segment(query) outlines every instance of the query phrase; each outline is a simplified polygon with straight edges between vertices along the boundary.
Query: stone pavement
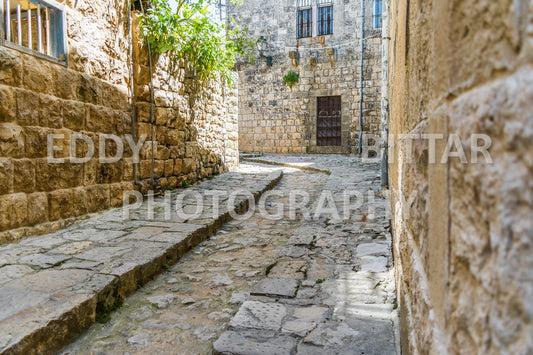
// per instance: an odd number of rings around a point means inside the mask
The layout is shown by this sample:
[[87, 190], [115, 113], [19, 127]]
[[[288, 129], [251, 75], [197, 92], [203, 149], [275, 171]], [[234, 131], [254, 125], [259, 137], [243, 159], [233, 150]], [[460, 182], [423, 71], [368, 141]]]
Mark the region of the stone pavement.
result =
[[[109, 210], [70, 227], [52, 234], [27, 238], [17, 243], [0, 246], [0, 354], [13, 354], [49, 353], [59, 349], [89, 327], [95, 320], [105, 321], [111, 311], [120, 306], [127, 295], [144, 285], [156, 275], [166, 270], [193, 247], [215, 233], [218, 228], [231, 219], [231, 213], [248, 209], [247, 196], [238, 196], [233, 200], [229, 198], [230, 193], [238, 189], [248, 190], [257, 199], [264, 192], [272, 188], [280, 181], [282, 173], [279, 168], [242, 165], [238, 172], [227, 173], [187, 189], [169, 192], [170, 201], [175, 205], [177, 196], [185, 196], [184, 211], [193, 209], [192, 193], [198, 192], [207, 206], [201, 213], [187, 220], [173, 212], [167, 217], [167, 206], [165, 198], [155, 198], [153, 216], [149, 214], [148, 200], [132, 213], [131, 218], [123, 219], [123, 209]], [[212, 208], [214, 197], [207, 194], [214, 190], [227, 193], [225, 197], [219, 197], [220, 207], [218, 211]]]
[[[276, 195], [267, 200], [269, 213], [273, 214], [282, 206], [285, 212], [282, 220], [271, 220], [257, 211], [248, 219], [231, 221], [221, 228], [215, 236], [197, 246], [174, 266], [126, 299], [122, 307], [112, 314], [108, 322], [93, 325], [88, 332], [60, 353], [65, 354], [272, 354], [395, 354], [398, 348], [398, 330], [389, 227], [388, 202], [379, 192], [379, 164], [363, 163], [357, 158], [337, 156], [291, 155], [266, 155], [260, 160], [331, 171], [330, 175], [317, 171], [283, 167], [283, 179], [273, 191]], [[304, 213], [290, 208], [290, 192], [296, 189], [310, 191], [310, 211], [322, 202], [323, 191], [330, 191], [339, 209], [340, 218], [325, 215], [313, 220], [304, 220]], [[342, 216], [345, 189], [364, 193], [364, 203], [345, 220]]]

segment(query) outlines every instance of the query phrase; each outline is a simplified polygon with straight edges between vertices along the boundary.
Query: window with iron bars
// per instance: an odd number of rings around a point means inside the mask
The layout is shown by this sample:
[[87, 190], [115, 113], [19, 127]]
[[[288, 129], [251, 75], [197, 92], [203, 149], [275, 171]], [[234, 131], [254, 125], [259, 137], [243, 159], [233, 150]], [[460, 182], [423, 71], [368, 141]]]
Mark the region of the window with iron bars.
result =
[[67, 62], [67, 52], [65, 11], [63, 5], [51, 0], [0, 0], [0, 14], [1, 12], [0, 29], [1, 34], [0, 41], [2, 45], [26, 52], [43, 58], [64, 64]]
[[333, 34], [333, 6], [318, 7], [318, 36]]
[[373, 25], [374, 29], [377, 29], [382, 28], [382, 0], [374, 0], [374, 8], [373, 21]]
[[334, 15], [333, 10], [332, 0], [297, 0], [297, 38], [302, 38], [327, 35], [333, 34]]
[[297, 30], [298, 34], [298, 38], [312, 37], [313, 21], [313, 16], [312, 7], [307, 9], [302, 9], [298, 10]]

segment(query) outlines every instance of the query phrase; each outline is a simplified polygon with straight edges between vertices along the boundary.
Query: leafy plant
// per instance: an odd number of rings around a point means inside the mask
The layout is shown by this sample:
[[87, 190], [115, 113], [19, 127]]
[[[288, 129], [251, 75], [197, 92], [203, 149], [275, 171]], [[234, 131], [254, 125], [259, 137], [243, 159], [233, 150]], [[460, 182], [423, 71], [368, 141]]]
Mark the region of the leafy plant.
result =
[[297, 73], [293, 71], [289, 71], [289, 73], [283, 77], [284, 80], [291, 89], [292, 89], [293, 85], [299, 82], [299, 73]]
[[240, 55], [246, 58], [252, 58], [257, 43], [256, 39], [251, 38], [247, 29], [242, 28], [233, 21], [230, 31], [222, 24], [218, 24], [209, 18], [208, 6], [214, 0], [178, 0], [177, 10], [173, 10], [167, 0], [151, 0], [151, 6], [140, 15], [140, 27], [143, 38], [148, 42], [153, 53], [160, 54], [172, 52], [178, 60], [185, 59], [192, 67], [199, 79], [213, 78], [219, 73], [225, 78], [227, 83], [231, 85], [233, 78], [231, 71], [236, 62], [236, 56]]

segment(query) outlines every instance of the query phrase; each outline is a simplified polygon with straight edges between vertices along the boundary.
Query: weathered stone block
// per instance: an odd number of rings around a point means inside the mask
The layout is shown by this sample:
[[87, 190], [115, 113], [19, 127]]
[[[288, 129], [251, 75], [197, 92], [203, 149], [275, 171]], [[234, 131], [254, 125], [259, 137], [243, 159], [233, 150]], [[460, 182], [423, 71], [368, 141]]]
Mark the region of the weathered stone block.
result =
[[159, 143], [163, 145], [166, 145], [168, 141], [168, 133], [169, 129], [165, 126], [155, 126], [155, 140]]
[[118, 182], [122, 181], [123, 172], [124, 166], [123, 161], [119, 161], [111, 164], [100, 164], [97, 173], [96, 178], [97, 184], [106, 184]]
[[140, 170], [139, 168], [140, 178], [150, 178], [151, 176], [151, 161], [149, 160], [144, 160], [139, 163]]
[[149, 123], [147, 123], [139, 122], [137, 127], [138, 135], [139, 137], [144, 135], [149, 140], [151, 137], [151, 127]]
[[28, 225], [34, 225], [39, 224], [48, 221], [48, 201], [46, 193], [41, 192], [39, 193], [28, 194]]
[[76, 100], [78, 97], [78, 90], [81, 84], [81, 79], [80, 74], [74, 71], [61, 67], [57, 67], [53, 74], [54, 82], [54, 95], [60, 98], [67, 100]]
[[12, 202], [12, 213], [10, 217], [10, 228], [16, 228], [21, 227], [27, 225], [27, 198], [26, 194], [22, 193], [18, 193], [14, 194], [8, 195]]
[[180, 131], [176, 129], [169, 129], [167, 133], [167, 139], [166, 144], [173, 145], [179, 145], [183, 143], [184, 143], [184, 135], [183, 131]]
[[132, 191], [136, 190], [134, 184], [130, 182], [129, 182], [124, 183], [112, 184], [110, 186], [110, 202], [112, 207], [119, 207], [123, 205], [124, 197], [124, 191]]
[[155, 154], [155, 158], [159, 160], [165, 160], [169, 159], [170, 155], [170, 151], [167, 147], [160, 145], [158, 145]]
[[97, 176], [99, 172], [99, 169], [100, 165], [98, 161], [98, 158], [95, 158], [84, 164], [83, 165], [83, 185], [86, 186], [93, 185], [97, 184]]
[[[521, 16], [516, 13], [522, 11], [519, 5], [513, 6], [512, 0], [504, 0], [496, 2], [470, 2], [454, 1], [450, 9], [450, 16], [454, 19], [450, 23], [450, 43], [453, 47], [450, 52], [452, 87], [459, 88], [465, 88], [488, 79], [495, 70], [512, 70], [516, 64], [518, 53], [515, 49], [521, 46]], [[490, 31], [484, 30], [484, 25], [489, 20], [491, 24]]]
[[227, 331], [223, 333], [217, 341], [213, 344], [214, 354], [245, 354], [252, 355], [275, 354], [289, 354], [294, 353], [298, 341], [293, 337], [286, 335], [276, 335], [265, 332], [261, 332], [245, 330], [239, 331]]
[[13, 165], [11, 159], [5, 158], [0, 158], [0, 195], [7, 194], [13, 192]]
[[253, 295], [271, 295], [283, 297], [291, 298], [295, 297], [298, 286], [298, 281], [294, 279], [269, 277], [262, 280], [256, 285], [251, 293]]
[[150, 121], [150, 103], [146, 102], [137, 102], [135, 105], [136, 115], [138, 123], [139, 122], [149, 123]]
[[64, 189], [79, 186], [81, 186], [83, 177], [83, 165], [79, 164], [66, 163], [58, 164], [49, 164], [46, 158], [35, 160], [36, 182], [36, 187], [38, 191], [50, 191], [58, 189]]
[[162, 177], [164, 173], [165, 167], [165, 161], [163, 160], [155, 160], [154, 165], [154, 173], [156, 177]]
[[63, 115], [62, 104], [61, 100], [55, 97], [46, 95], [40, 95], [40, 111], [39, 115], [40, 119], [40, 126], [54, 128], [61, 128], [63, 125]]
[[196, 170], [196, 163], [195, 159], [191, 158], [185, 158], [184, 160], [183, 158], [183, 163], [182, 172], [185, 174], [187, 174], [195, 170]]
[[42, 60], [26, 54], [23, 58], [23, 80], [25, 89], [44, 94], [53, 95], [54, 89], [53, 72], [48, 62]]
[[164, 164], [165, 164], [164, 172], [164, 176], [166, 176], [167, 177], [172, 175], [174, 171], [174, 160], [166, 160]]
[[88, 105], [87, 109], [87, 129], [93, 132], [105, 133], [110, 134], [117, 133], [118, 130], [117, 125], [116, 115], [114, 111], [110, 109], [105, 107], [92, 105]]
[[13, 160], [14, 182], [14, 192], [31, 192], [35, 191], [35, 172], [34, 161], [27, 159], [20, 160]]
[[24, 157], [24, 136], [22, 133], [22, 129], [20, 126], [10, 123], [0, 123], [0, 156], [18, 158]]
[[155, 123], [158, 125], [166, 125], [177, 116], [175, 110], [168, 108], [157, 107], [155, 110]]
[[133, 165], [134, 167], [133, 161], [131, 158], [127, 158], [123, 160], [123, 176], [122, 180], [126, 181], [130, 181], [133, 180]]
[[115, 110], [128, 111], [130, 110], [130, 101], [127, 88], [123, 86], [113, 85], [104, 82], [102, 85], [102, 92], [103, 102], [110, 107]]
[[232, 327], [260, 329], [265, 330], [273, 330], [277, 331], [281, 328], [282, 322], [287, 313], [287, 309], [284, 305], [277, 303], [269, 303], [254, 301], [245, 301], [230, 323]]
[[0, 85], [0, 122], [11, 122], [15, 120], [17, 111], [17, 107], [13, 88], [5, 85]]
[[11, 226], [12, 220], [11, 220], [13, 212], [13, 201], [11, 195], [0, 195], [0, 231], [8, 230]]
[[0, 47], [0, 84], [16, 86], [20, 86], [22, 82], [22, 64], [19, 52], [17, 52], [4, 47]]
[[80, 77], [80, 83], [78, 88], [77, 97], [78, 101], [89, 103], [96, 106], [101, 99], [101, 82], [98, 80], [86, 74], [82, 74]]
[[62, 101], [63, 117], [63, 123], [64, 127], [71, 129], [75, 131], [82, 131], [85, 127], [85, 117], [86, 119], [85, 110], [85, 106], [83, 103], [76, 101]]
[[183, 160], [181, 159], [175, 159], [174, 162], [174, 166], [173, 175], [178, 176], [184, 173], [183, 168]]
[[26, 157], [31, 158], [41, 158], [47, 156], [47, 134], [52, 132], [46, 128], [36, 127], [24, 127], [23, 131], [24, 131], [26, 150]]
[[56, 190], [48, 193], [49, 211], [49, 220], [51, 221], [79, 216], [87, 213], [87, 204], [85, 191], [82, 189], [69, 189], [67, 190]]
[[25, 90], [17, 90], [17, 102], [18, 116], [17, 121], [20, 125], [25, 126], [39, 126], [40, 102], [39, 95], [31, 91]]
[[110, 194], [109, 185], [97, 185], [93, 186], [86, 187], [87, 205], [87, 211], [90, 213], [109, 208], [110, 204]]

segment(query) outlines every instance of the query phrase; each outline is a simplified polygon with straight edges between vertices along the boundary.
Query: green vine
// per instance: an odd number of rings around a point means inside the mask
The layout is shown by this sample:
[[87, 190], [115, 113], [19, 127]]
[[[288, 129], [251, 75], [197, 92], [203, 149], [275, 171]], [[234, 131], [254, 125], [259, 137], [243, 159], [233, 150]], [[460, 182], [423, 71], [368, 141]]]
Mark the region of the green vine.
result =
[[184, 59], [191, 64], [199, 79], [213, 78], [220, 73], [230, 86], [233, 80], [232, 69], [236, 63], [236, 57], [239, 55], [245, 58], [252, 59], [257, 41], [249, 35], [248, 30], [239, 26], [232, 20], [231, 30], [227, 30], [225, 25], [217, 23], [210, 19], [208, 7], [212, 0], [178, 0], [177, 9], [172, 9], [167, 0], [150, 0], [150, 7], [141, 14], [139, 19], [141, 33], [143, 37], [150, 45], [153, 54], [172, 52], [176, 59]]
[[297, 73], [293, 71], [289, 71], [289, 73], [283, 77], [284, 80], [291, 89], [292, 89], [293, 85], [299, 82], [299, 73]]

